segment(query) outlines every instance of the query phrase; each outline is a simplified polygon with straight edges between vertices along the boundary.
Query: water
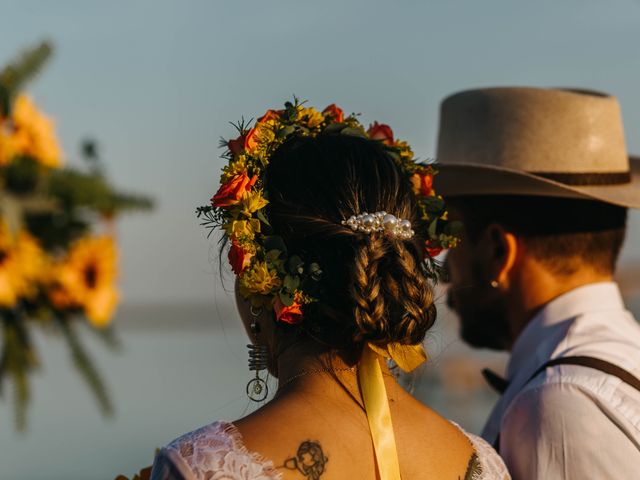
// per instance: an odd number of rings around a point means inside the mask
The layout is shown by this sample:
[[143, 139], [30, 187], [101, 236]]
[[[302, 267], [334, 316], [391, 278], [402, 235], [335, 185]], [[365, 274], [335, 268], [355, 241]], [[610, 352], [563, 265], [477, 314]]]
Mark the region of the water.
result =
[[[73, 369], [65, 346], [55, 337], [37, 335], [36, 340], [43, 359], [44, 369], [33, 379], [34, 399], [29, 414], [29, 430], [23, 434], [15, 433], [9, 402], [0, 403], [0, 480], [111, 480], [119, 473], [129, 475], [152, 462], [154, 450], [180, 434], [218, 419], [235, 420], [255, 408], [245, 396], [245, 383], [251, 377], [246, 367], [246, 338], [233, 311], [216, 309], [213, 305], [176, 305], [172, 306], [122, 307], [117, 319], [123, 346], [117, 355], [110, 351], [88, 330], [82, 335], [107, 381], [116, 409], [115, 417], [107, 419], [101, 417], [88, 391]], [[456, 339], [454, 318], [443, 310], [437, 328], [430, 333], [427, 344], [431, 359], [428, 365], [412, 379], [416, 385], [415, 394], [434, 409], [473, 432], [480, 430], [497, 396], [484, 385], [479, 373], [482, 367], [488, 365], [501, 372], [506, 355], [470, 350]]]

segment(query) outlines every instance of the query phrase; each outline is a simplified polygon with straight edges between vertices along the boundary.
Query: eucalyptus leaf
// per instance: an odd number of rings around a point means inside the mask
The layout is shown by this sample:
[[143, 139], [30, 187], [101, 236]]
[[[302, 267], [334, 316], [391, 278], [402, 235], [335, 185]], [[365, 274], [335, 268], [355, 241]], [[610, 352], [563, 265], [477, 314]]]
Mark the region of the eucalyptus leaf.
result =
[[303, 269], [304, 263], [302, 259], [302, 258], [297, 255], [294, 255], [289, 258], [288, 264], [288, 268], [290, 272], [294, 273], [299, 274], [303, 273]]
[[265, 250], [267, 251], [275, 249], [276, 250], [280, 250], [286, 257], [287, 253], [287, 249], [285, 244], [282, 238], [273, 234], [272, 236], [268, 236], [264, 238], [263, 245]]
[[278, 295], [283, 305], [288, 306], [292, 306], [294, 302], [294, 297], [286, 292], [280, 291]]
[[281, 251], [276, 249], [271, 249], [273, 250], [268, 250], [266, 254], [265, 255], [265, 260], [269, 263], [276, 263], [281, 255]]
[[437, 235], [437, 229], [438, 219], [434, 219], [429, 226], [428, 230], [428, 234], [430, 238], [435, 238]]
[[284, 287], [285, 287], [288, 291], [293, 293], [299, 286], [300, 284], [300, 278], [297, 276], [286, 275], [283, 282]]
[[340, 133], [344, 135], [357, 136], [357, 137], [368, 138], [365, 132], [358, 128], [348, 127], [341, 130]]

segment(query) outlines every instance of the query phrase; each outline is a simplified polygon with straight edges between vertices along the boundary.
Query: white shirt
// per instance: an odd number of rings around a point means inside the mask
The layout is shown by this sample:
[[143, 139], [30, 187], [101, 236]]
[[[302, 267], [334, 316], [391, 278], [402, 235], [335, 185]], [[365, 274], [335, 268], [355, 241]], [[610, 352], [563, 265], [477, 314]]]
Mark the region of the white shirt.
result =
[[507, 374], [510, 385], [494, 408], [481, 436], [493, 444], [500, 432], [500, 451], [514, 480], [531, 479], [623, 479], [640, 478], [640, 392], [614, 376], [584, 366], [562, 365], [550, 367], [527, 384], [530, 377], [539, 367], [553, 358], [578, 355], [590, 356], [612, 362], [640, 379], [640, 326], [624, 305], [616, 283], [602, 282], [577, 288], [555, 299], [544, 307], [525, 328], [513, 346]]

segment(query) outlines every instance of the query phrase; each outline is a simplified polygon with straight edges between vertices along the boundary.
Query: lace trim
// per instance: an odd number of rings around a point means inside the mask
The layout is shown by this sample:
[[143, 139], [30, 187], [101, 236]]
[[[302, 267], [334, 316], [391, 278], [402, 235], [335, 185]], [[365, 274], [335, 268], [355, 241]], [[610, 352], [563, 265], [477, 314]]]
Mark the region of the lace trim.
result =
[[233, 423], [229, 422], [218, 422], [223, 428], [223, 433], [229, 436], [233, 443], [234, 450], [238, 451], [243, 454], [249, 456], [256, 463], [262, 466], [265, 474], [274, 476], [274, 480], [282, 480], [282, 473], [275, 468], [272, 460], [267, 459], [260, 454], [256, 452], [249, 451], [246, 447], [241, 433]]

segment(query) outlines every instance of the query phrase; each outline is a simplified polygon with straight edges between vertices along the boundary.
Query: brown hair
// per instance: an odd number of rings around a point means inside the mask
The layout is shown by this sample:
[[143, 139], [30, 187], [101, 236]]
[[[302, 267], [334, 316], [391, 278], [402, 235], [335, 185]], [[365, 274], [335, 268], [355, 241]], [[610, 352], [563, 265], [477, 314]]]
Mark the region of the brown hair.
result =
[[[322, 279], [309, 287], [317, 301], [304, 306], [304, 320], [297, 331], [331, 349], [353, 350], [365, 342], [372, 342], [381, 346], [394, 342], [413, 344], [421, 342], [435, 319], [432, 288], [423, 263], [422, 248], [425, 240], [426, 226], [422, 225], [409, 179], [380, 143], [360, 137], [335, 134], [325, 134], [318, 137], [293, 137], [275, 152], [266, 171], [265, 186], [269, 203], [267, 211], [275, 235], [282, 237], [290, 255], [299, 255], [306, 262], [317, 262], [322, 270]], [[393, 238], [381, 232], [367, 234], [351, 230], [340, 223], [356, 213], [384, 211], [410, 221], [416, 233], [410, 241]], [[278, 322], [278, 328], [287, 331], [297, 328]]]
[[493, 222], [501, 225], [523, 239], [529, 251], [551, 271], [559, 275], [571, 275], [586, 265], [601, 273], [609, 274], [614, 272], [617, 259], [624, 241], [626, 229], [627, 209], [602, 202], [579, 199], [526, 196], [467, 196], [449, 198], [449, 205], [461, 213], [467, 236], [471, 242], [477, 242], [485, 229]]

